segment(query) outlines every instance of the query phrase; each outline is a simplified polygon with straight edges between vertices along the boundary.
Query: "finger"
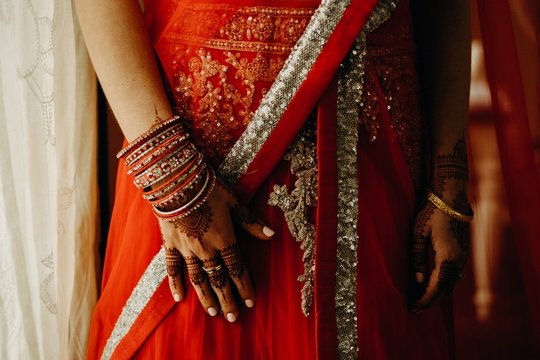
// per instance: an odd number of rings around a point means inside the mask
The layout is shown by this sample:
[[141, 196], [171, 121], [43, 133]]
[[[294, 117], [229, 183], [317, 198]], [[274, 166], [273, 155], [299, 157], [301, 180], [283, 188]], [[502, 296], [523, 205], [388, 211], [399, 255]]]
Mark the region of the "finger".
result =
[[175, 301], [177, 302], [181, 301], [184, 297], [184, 291], [181, 280], [181, 272], [182, 258], [181, 254], [177, 249], [173, 248], [165, 248], [165, 260], [167, 273], [168, 277], [169, 287], [172, 295]]
[[219, 308], [217, 303], [213, 295], [213, 292], [209, 284], [206, 274], [202, 268], [202, 262], [195, 256], [186, 256], [185, 260], [189, 278], [192, 285], [196, 292], [200, 302], [203, 307], [209, 315], [216, 316]]
[[247, 270], [241, 255], [240, 249], [238, 243], [234, 244], [218, 251], [226, 268], [229, 276], [235, 285], [241, 298], [246, 306], [251, 309], [255, 304], [255, 293]]
[[413, 241], [412, 256], [412, 266], [415, 273], [415, 280], [419, 283], [423, 283], [427, 277], [428, 265], [428, 245], [430, 241], [429, 236], [424, 236], [421, 234], [415, 232]]
[[268, 240], [272, 238], [274, 234], [274, 231], [264, 224], [244, 205], [235, 200], [231, 208], [232, 217], [236, 221], [251, 235], [261, 240]]
[[415, 279], [417, 283], [423, 283], [426, 281], [428, 272], [428, 246], [431, 241], [431, 232], [428, 223], [433, 212], [433, 207], [428, 204], [418, 215], [415, 222], [412, 255], [412, 265], [415, 272]]
[[221, 306], [221, 309], [228, 322], [235, 322], [239, 315], [239, 312], [234, 298], [226, 268], [217, 254], [212, 257], [208, 258], [202, 260], [203, 264], [203, 269], [206, 273], [209, 281], [218, 299]]
[[456, 262], [448, 260], [444, 260], [433, 270], [425, 293], [414, 305], [411, 312], [419, 313], [431, 305], [438, 297], [451, 293], [455, 284], [459, 277], [461, 270]]

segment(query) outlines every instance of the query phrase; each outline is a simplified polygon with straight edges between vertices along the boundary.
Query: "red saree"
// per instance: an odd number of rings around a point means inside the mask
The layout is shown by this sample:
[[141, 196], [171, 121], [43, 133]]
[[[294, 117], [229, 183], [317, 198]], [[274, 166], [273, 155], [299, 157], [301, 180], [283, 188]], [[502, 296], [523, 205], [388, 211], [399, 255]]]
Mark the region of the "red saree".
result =
[[[445, 321], [445, 313], [440, 305], [416, 317], [406, 310], [409, 234], [414, 215], [415, 189], [421, 176], [422, 136], [414, 55], [407, 1], [403, 1], [394, 11], [389, 1], [325, 1], [316, 11], [319, 1], [303, 0], [288, 2], [275, 0], [223, 4], [170, 1], [147, 5], [147, 17], [176, 109], [191, 125], [196, 143], [252, 210], [277, 232], [271, 242], [260, 243], [238, 230], [237, 235], [257, 292], [257, 306], [250, 310], [243, 309], [236, 324], [207, 316], [189, 286], [184, 301], [175, 305], [166, 282], [159, 230], [152, 212], [120, 165], [116, 197], [103, 276], [102, 295], [93, 316], [88, 358], [273, 359], [389, 358], [442, 359], [452, 356], [451, 328]], [[393, 10], [395, 15], [381, 25]]]

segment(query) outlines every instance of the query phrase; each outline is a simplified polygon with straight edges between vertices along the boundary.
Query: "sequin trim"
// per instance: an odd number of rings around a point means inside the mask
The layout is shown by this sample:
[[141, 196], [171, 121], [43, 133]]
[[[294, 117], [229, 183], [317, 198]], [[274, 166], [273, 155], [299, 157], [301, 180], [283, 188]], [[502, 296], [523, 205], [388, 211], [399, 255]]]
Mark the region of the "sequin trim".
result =
[[277, 206], [282, 210], [290, 232], [296, 241], [300, 243], [300, 247], [303, 252], [304, 273], [297, 279], [304, 284], [301, 290], [302, 301], [301, 306], [303, 314], [308, 317], [313, 302], [315, 266], [315, 247], [316, 227], [310, 219], [310, 215], [317, 204], [318, 174], [316, 146], [315, 142], [316, 136], [316, 124], [309, 122], [296, 141], [284, 156], [284, 160], [290, 161], [290, 170], [292, 175], [296, 176], [293, 190], [289, 193], [286, 185], [280, 186], [276, 184], [269, 196], [268, 205]]
[[271, 87], [262, 101], [246, 129], [225, 158], [219, 169], [221, 179], [230, 185], [234, 184], [247, 169], [281, 118], [285, 110], [302, 83], [341, 18], [345, 10], [350, 5], [350, 0], [337, 0], [331, 1], [327, 0], [322, 2], [315, 12], [302, 35], [297, 42]]
[[396, 5], [395, 1], [380, 0], [369, 18], [338, 73], [337, 127], [336, 134], [338, 140], [336, 157], [337, 165], [338, 189], [336, 276], [335, 295], [338, 353], [341, 359], [355, 359], [358, 353], [357, 330], [356, 295], [357, 245], [358, 192], [357, 171], [357, 155], [359, 104], [362, 98], [362, 94], [364, 71], [364, 59], [366, 55], [366, 38], [367, 34], [386, 21]]
[[163, 247], [154, 257], [137, 284], [132, 292], [123, 309], [106, 344], [101, 357], [102, 360], [110, 359], [120, 342], [129, 331], [138, 317], [151, 299], [157, 289], [164, 280], [166, 276], [165, 255], [165, 251]]

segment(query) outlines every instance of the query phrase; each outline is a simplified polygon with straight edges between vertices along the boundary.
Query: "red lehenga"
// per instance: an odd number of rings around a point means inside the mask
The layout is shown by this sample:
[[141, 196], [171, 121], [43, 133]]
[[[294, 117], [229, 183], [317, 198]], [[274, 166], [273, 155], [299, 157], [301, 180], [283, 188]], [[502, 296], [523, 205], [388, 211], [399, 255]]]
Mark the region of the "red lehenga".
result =
[[391, 1], [353, 1], [347, 6], [338, 1], [327, 0], [318, 8], [318, 0], [226, 2], [163, 1], [146, 5], [149, 24], [177, 111], [190, 122], [197, 144], [250, 208], [277, 232], [271, 242], [259, 242], [238, 230], [237, 234], [258, 295], [255, 309], [243, 309], [236, 324], [208, 316], [188, 286], [186, 299], [175, 305], [166, 282], [159, 229], [151, 210], [120, 165], [115, 205], [103, 275], [102, 295], [93, 316], [88, 358], [270, 359], [357, 358], [374, 359], [442, 359], [452, 357], [452, 330], [447, 311], [439, 305], [417, 317], [407, 312], [408, 246], [415, 205], [415, 191], [420, 181], [423, 138], [408, 1], [402, 1], [395, 10]]

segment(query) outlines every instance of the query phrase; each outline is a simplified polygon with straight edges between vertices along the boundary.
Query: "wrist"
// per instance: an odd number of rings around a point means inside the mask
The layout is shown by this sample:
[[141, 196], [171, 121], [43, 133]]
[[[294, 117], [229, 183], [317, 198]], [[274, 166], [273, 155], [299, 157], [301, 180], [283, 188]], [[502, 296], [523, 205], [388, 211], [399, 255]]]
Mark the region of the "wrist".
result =
[[206, 163], [204, 157], [190, 140], [177, 115], [165, 121], [156, 125], [133, 141], [120, 151], [117, 156], [124, 159], [128, 174], [133, 176], [135, 186], [143, 190], [143, 198], [152, 205], [155, 215], [163, 220], [173, 222], [189, 215], [203, 205], [216, 184], [216, 179], [213, 171]]

